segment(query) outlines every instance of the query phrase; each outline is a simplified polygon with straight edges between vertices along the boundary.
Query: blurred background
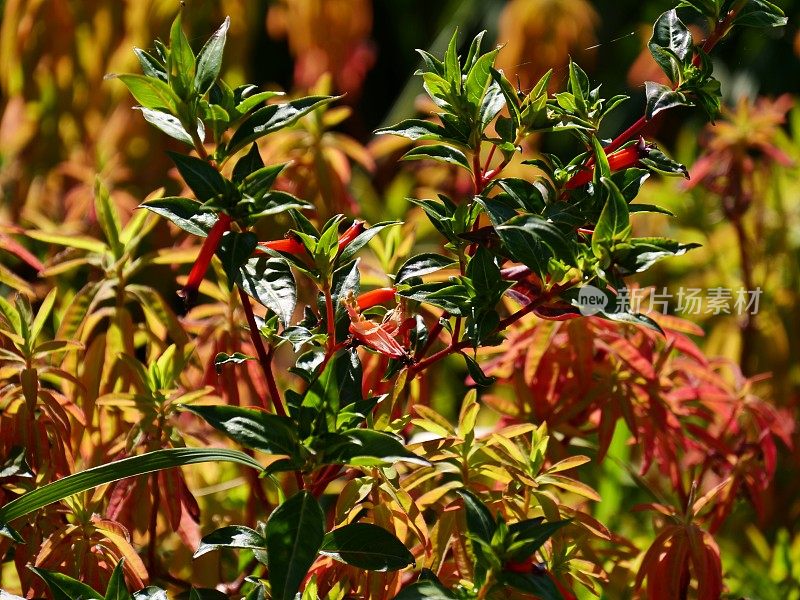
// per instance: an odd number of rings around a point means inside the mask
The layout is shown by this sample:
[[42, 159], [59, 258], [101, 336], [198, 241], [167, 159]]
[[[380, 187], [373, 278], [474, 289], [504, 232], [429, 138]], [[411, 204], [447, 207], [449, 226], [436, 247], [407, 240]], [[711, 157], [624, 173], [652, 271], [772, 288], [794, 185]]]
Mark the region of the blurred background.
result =
[[[642, 115], [644, 82], [660, 76], [645, 47], [653, 20], [675, 4], [674, 0], [187, 0], [183, 19], [197, 47], [228, 14], [232, 17], [223, 76], [232, 86], [247, 82], [300, 95], [314, 89], [346, 96], [321, 118], [270, 139], [264, 152], [294, 159], [291, 173], [300, 196], [317, 200], [320, 213], [359, 213], [372, 222], [407, 215], [406, 197], [444, 188], [460, 189], [452, 171], [438, 167], [397, 165], [403, 141], [373, 137], [372, 130], [411, 116], [430, 114], [431, 106], [421, 99], [421, 80], [412, 76], [418, 64], [415, 47], [442, 54], [455, 26], [465, 41], [484, 28], [491, 43], [504, 44], [499, 61], [508, 78], [526, 90], [551, 66], [553, 91], [563, 86], [570, 56], [596, 81], [603, 81], [605, 95], [628, 93], [632, 100], [607, 120], [609, 138]], [[685, 164], [693, 175], [690, 183], [651, 178], [639, 201], [668, 207], [676, 218], [657, 215], [636, 218], [639, 235], [662, 235], [703, 244], [703, 248], [666, 263], [639, 283], [677, 294], [678, 288], [762, 289], [757, 315], [699, 313], [689, 317], [707, 332], [701, 344], [706, 354], [736, 361], [760, 394], [777, 406], [795, 411], [800, 395], [800, 118], [793, 99], [800, 91], [800, 0], [779, 0], [790, 21], [782, 30], [741, 31], [714, 50], [715, 72], [722, 81], [726, 109], [714, 128], [689, 111], [674, 111], [649, 135]], [[97, 173], [109, 188], [126, 221], [133, 208], [162, 183], [171, 166], [163, 151], [171, 144], [131, 110], [132, 100], [122, 84], [104, 78], [108, 73], [139, 72], [132, 47], [146, 46], [153, 37], [166, 37], [179, 3], [173, 0], [0, 0], [0, 287], [36, 296], [40, 252], [31, 254], [19, 234], [30, 227], [70, 234], [97, 234], [91, 193]], [[800, 581], [800, 456], [781, 449], [776, 487], [762, 502], [761, 514], [743, 513], [732, 520], [721, 542], [736, 593], [747, 594], [774, 581]], [[441, 394], [460, 398], [463, 374], [454, 374]], [[525, 153], [567, 151], [568, 147], [537, 148], [533, 143]], [[172, 288], [161, 292], [180, 310]], [[510, 167], [510, 174], [526, 174], [519, 164]], [[169, 193], [180, 191], [176, 178]]]

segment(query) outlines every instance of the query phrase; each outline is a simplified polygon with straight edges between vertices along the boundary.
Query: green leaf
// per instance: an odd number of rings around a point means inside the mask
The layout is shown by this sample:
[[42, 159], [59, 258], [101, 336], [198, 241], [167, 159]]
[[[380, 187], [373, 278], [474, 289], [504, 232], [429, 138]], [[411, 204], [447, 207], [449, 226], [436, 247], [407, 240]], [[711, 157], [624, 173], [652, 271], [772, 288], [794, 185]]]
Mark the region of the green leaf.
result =
[[247, 113], [260, 104], [274, 97], [283, 96], [284, 92], [274, 91], [264, 91], [244, 97], [235, 107], [236, 111], [238, 114], [238, 118]]
[[[506, 101], [498, 84], [493, 81], [490, 82], [479, 109], [478, 122], [480, 132], [483, 132], [489, 124], [503, 109], [506, 105]], [[517, 150], [513, 143], [514, 140], [509, 140], [508, 144], [499, 146], [501, 152], [505, 155], [509, 153], [513, 155]]]
[[477, 361], [465, 353], [462, 352], [461, 354], [465, 360], [469, 374], [477, 386], [484, 387], [491, 385], [495, 382], [496, 378], [492, 376], [487, 376], [483, 371]]
[[569, 520], [565, 520], [542, 522], [541, 518], [529, 519], [509, 525], [509, 532], [512, 536], [513, 541], [512, 544], [513, 551], [511, 557], [516, 560], [527, 559], [540, 549], [543, 544], [558, 531], [565, 526], [572, 522]]
[[188, 198], [178, 197], [166, 197], [153, 199], [142, 203], [140, 207], [145, 208], [158, 215], [168, 219], [182, 230], [197, 236], [206, 237], [209, 231], [217, 220], [216, 216], [213, 212], [204, 210], [199, 202]]
[[519, 95], [516, 90], [501, 71], [490, 68], [491, 76], [499, 86], [504, 97], [514, 123], [517, 128], [521, 127], [522, 117], [520, 105]]
[[449, 146], [437, 144], [416, 147], [404, 155], [400, 160], [418, 160], [429, 159], [449, 164], [457, 165], [466, 169], [471, 172], [471, 167], [465, 154], [459, 150]]
[[427, 303], [442, 308], [454, 316], [467, 316], [472, 298], [471, 291], [466, 285], [457, 281], [445, 282], [431, 282], [409, 287], [405, 286], [398, 288], [397, 295], [417, 301]]
[[457, 91], [461, 91], [462, 79], [462, 71], [459, 60], [458, 53], [458, 30], [457, 26], [448, 44], [444, 59], [444, 79], [452, 83], [455, 87]]
[[219, 528], [218, 529], [202, 538], [198, 547], [192, 558], [197, 558], [212, 551], [222, 548], [231, 548], [257, 550], [266, 550], [267, 544], [267, 540], [254, 530], [244, 526], [236, 525]]
[[408, 201], [422, 208], [435, 228], [446, 238], [451, 242], [457, 242], [458, 240], [454, 230], [454, 215], [457, 208], [455, 204], [444, 195], [440, 195], [438, 201], [436, 200], [407, 198]]
[[169, 600], [165, 590], [162, 589], [155, 586], [149, 586], [133, 594], [133, 600]]
[[548, 266], [550, 258], [557, 258], [569, 264], [575, 264], [575, 252], [574, 243], [570, 240], [552, 223], [537, 215], [521, 215], [510, 220], [505, 224], [495, 228], [505, 246], [508, 253], [514, 260], [521, 262], [543, 277], [548, 271]]
[[54, 600], [103, 600], [103, 597], [90, 587], [66, 575], [31, 566], [27, 567], [45, 582], [53, 595]]
[[673, 160], [657, 147], [651, 147], [647, 149], [647, 155], [639, 160], [642, 164], [652, 170], [667, 176], [682, 176], [689, 180], [689, 174], [686, 166]]
[[389, 433], [367, 429], [352, 429], [339, 432], [337, 435], [341, 437], [343, 441], [341, 446], [333, 448], [326, 456], [326, 461], [357, 466], [386, 466], [401, 462], [426, 466], [430, 463], [407, 449], [400, 438]]
[[607, 191], [607, 199], [593, 232], [591, 242], [592, 250], [596, 257], [603, 258], [608, 250], [613, 247], [615, 243], [627, 241], [631, 234], [631, 228], [628, 205], [618, 188], [611, 179], [603, 177], [601, 182]]
[[467, 489], [456, 490], [462, 498], [464, 503], [467, 527], [469, 533], [473, 535], [487, 543], [491, 543], [491, 541], [496, 529], [496, 524], [489, 510], [485, 505], [474, 493]]
[[[263, 166], [248, 174], [243, 180], [241, 188], [243, 192], [247, 195], [257, 199], [265, 196], [279, 175], [286, 166], [286, 162], [278, 165]], [[296, 201], [298, 199], [292, 198]]]
[[366, 229], [354, 238], [339, 254], [336, 259], [336, 264], [341, 265], [345, 264], [354, 258], [357, 252], [367, 245], [372, 238], [385, 229], [403, 224], [399, 221], [389, 221], [377, 223]]
[[240, 270], [249, 260], [258, 245], [258, 238], [256, 234], [252, 232], [238, 232], [228, 231], [223, 236], [216, 254], [220, 259], [230, 287], [232, 288], [235, 283], [240, 280]]
[[313, 208], [313, 205], [286, 192], [276, 190], [268, 191], [258, 198], [251, 201], [245, 196], [245, 201], [239, 203], [235, 212], [236, 216], [245, 220], [248, 224], [253, 225], [261, 218], [266, 216], [279, 214], [292, 210], [307, 210]]
[[692, 90], [694, 104], [699, 105], [711, 121], [714, 121], [720, 113], [722, 96], [720, 82], [712, 77], [708, 77], [699, 85], [695, 86]]
[[401, 284], [414, 277], [422, 277], [453, 265], [456, 261], [452, 258], [435, 253], [424, 253], [409, 258], [401, 267], [398, 271], [395, 278], [395, 284]]
[[615, 322], [645, 327], [654, 331], [664, 336], [665, 332], [656, 321], [646, 315], [641, 313], [621, 312], [609, 312], [602, 311], [597, 314], [604, 318]]
[[268, 134], [289, 126], [308, 113], [337, 99], [339, 97], [323, 96], [308, 96], [285, 103], [268, 105], [261, 108], [256, 111], [240, 125], [231, 138], [227, 147], [227, 153], [231, 154], [253, 141]]
[[501, 581], [506, 584], [534, 597], [541, 600], [565, 600], [554, 583], [547, 574], [522, 574], [505, 572], [502, 576]]
[[488, 31], [483, 30], [474, 37], [470, 45], [467, 56], [464, 62], [464, 70], [468, 72], [475, 64], [480, 56], [480, 51], [482, 47], [482, 41]]
[[419, 581], [413, 584], [403, 587], [399, 593], [394, 598], [394, 600], [454, 600], [457, 598], [455, 594], [446, 588], [439, 582], [435, 580], [428, 579]]
[[702, 15], [714, 20], [715, 22], [719, 17], [720, 6], [718, 0], [682, 0], [675, 8], [692, 8]]
[[214, 362], [216, 373], [222, 373], [222, 366], [226, 364], [242, 364], [249, 360], [255, 360], [254, 357], [246, 355], [240, 352], [236, 352], [232, 354], [228, 354], [224, 352], [219, 352], [216, 356]]
[[414, 557], [401, 541], [396, 536], [385, 529], [374, 524], [362, 523], [352, 523], [333, 530], [325, 535], [320, 552], [346, 564], [365, 570], [382, 572], [399, 570], [414, 564]]
[[5, 461], [0, 467], [0, 480], [13, 477], [26, 478], [30, 479], [36, 477], [28, 464], [25, 455], [25, 448], [18, 446], [13, 446], [9, 451]]
[[[535, 183], [523, 179], [515, 178], [502, 178], [504, 179], [495, 180], [494, 184], [500, 187], [517, 206], [531, 213], [539, 214], [546, 208], [545, 193], [542, 188]], [[484, 200], [484, 204], [490, 212], [493, 205], [497, 202], [496, 197]]]
[[687, 58], [691, 58], [692, 44], [692, 37], [688, 29], [678, 17], [677, 12], [673, 9], [662, 14], [656, 21], [648, 46], [655, 60], [662, 68], [672, 82], [678, 81]]
[[205, 44], [198, 55], [197, 60], [197, 67], [194, 82], [194, 87], [198, 94], [203, 95], [209, 90], [216, 80], [219, 75], [221, 67], [226, 37], [230, 24], [230, 17], [226, 17], [223, 23]]
[[613, 254], [615, 263], [621, 267], [624, 275], [642, 272], [648, 269], [656, 262], [666, 257], [679, 256], [701, 245], [695, 243], [681, 244], [674, 240], [654, 237], [632, 238], [626, 243], [617, 245]]
[[166, 151], [176, 165], [181, 176], [189, 187], [195, 194], [198, 199], [204, 202], [222, 196], [226, 194], [225, 180], [219, 172], [205, 160], [195, 157], [189, 156], [174, 152]]
[[96, 176], [94, 190], [94, 204], [99, 223], [108, 244], [117, 259], [121, 258], [124, 252], [124, 247], [120, 241], [121, 225], [116, 207], [112, 202], [107, 188], [102, 183]]
[[195, 57], [188, 40], [182, 28], [181, 12], [179, 12], [172, 24], [170, 32], [170, 46], [168, 60], [168, 79], [171, 87], [180, 98], [188, 100], [194, 91]]
[[[232, 179], [237, 184], [241, 183], [250, 175], [264, 168], [264, 163], [261, 157], [258, 145], [254, 142], [249, 151], [242, 157], [238, 160], [233, 170]], [[267, 187], [275, 180], [273, 179]]]
[[419, 119], [407, 119], [393, 126], [379, 129], [374, 132], [377, 135], [394, 135], [404, 137], [413, 140], [439, 140], [446, 136], [446, 129], [440, 125], [432, 122]]
[[167, 135], [184, 143], [190, 146], [194, 146], [193, 139], [183, 126], [180, 120], [176, 117], [163, 111], [141, 107], [134, 107], [141, 111], [145, 120]]
[[575, 105], [576, 112], [582, 116], [588, 114], [588, 108], [587, 104], [589, 92], [589, 82], [585, 72], [574, 62], [570, 59], [569, 68], [569, 91], [572, 95], [572, 99]]
[[775, 4], [766, 0], [750, 0], [737, 15], [734, 24], [742, 26], [758, 27], [761, 28], [780, 27], [787, 24], [788, 20], [783, 10]]
[[483, 102], [484, 97], [489, 89], [490, 85], [494, 84], [491, 71], [499, 49], [499, 47], [479, 57], [475, 63], [468, 72], [465, 84], [465, 90], [468, 102], [474, 107], [475, 111], [479, 110]]
[[648, 81], [645, 84], [646, 102], [646, 118], [649, 120], [659, 113], [665, 110], [680, 106], [691, 106], [692, 102], [682, 93], [671, 89], [670, 87], [657, 83]]
[[302, 491], [282, 503], [271, 515], [267, 524], [266, 535], [269, 579], [273, 600], [293, 600], [302, 582], [316, 558], [323, 541], [325, 517], [317, 500], [308, 491]]
[[150, 77], [166, 82], [167, 78], [166, 72], [163, 64], [150, 53], [135, 46], [133, 50], [138, 59], [144, 75]]
[[665, 208], [650, 204], [638, 203], [633, 204], [629, 204], [629, 211], [631, 214], [640, 212], [647, 213], [652, 213], [663, 214], [672, 217], [676, 215]]
[[252, 589], [243, 600], [267, 600], [264, 585], [259, 582]]
[[243, 446], [269, 454], [287, 455], [295, 459], [301, 449], [295, 426], [289, 418], [271, 414], [257, 408], [222, 405], [185, 405], [184, 409], [201, 417], [213, 427]]
[[466, 276], [470, 279], [475, 290], [478, 295], [493, 298], [502, 282], [500, 270], [491, 252], [484, 247], [480, 246], [469, 262], [466, 272]]
[[131, 596], [125, 583], [124, 572], [124, 558], [122, 558], [115, 567], [110, 578], [103, 600], [131, 600]]
[[240, 271], [238, 283], [245, 292], [261, 304], [277, 314], [284, 326], [288, 326], [291, 322], [297, 300], [297, 292], [295, 279], [288, 262], [284, 258], [270, 257], [259, 257], [248, 260]]
[[122, 74], [117, 76], [127, 87], [138, 103], [144, 108], [162, 110], [173, 114], [177, 111], [177, 106], [180, 100], [168, 85], [164, 82], [158, 79], [142, 75], [132, 74]]
[[[11, 540], [16, 543], [20, 544], [24, 544], [25, 542], [24, 538], [15, 530], [7, 524], [5, 525], [0, 525], [0, 536], [5, 537]], [[0, 600], [2, 600], [1, 596]]]
[[177, 596], [175, 600], [229, 600], [229, 597], [225, 594], [215, 589], [207, 588], [196, 588], [192, 587], [187, 597], [185, 592]]
[[592, 142], [596, 167], [594, 171], [595, 185], [599, 184], [600, 178], [604, 177], [611, 178], [611, 171], [607, 155], [598, 137], [596, 136], [592, 136]]
[[211, 448], [169, 448], [154, 451], [108, 463], [73, 474], [35, 489], [11, 501], [0, 508], [0, 524], [7, 523], [33, 512], [43, 507], [78, 493], [109, 483], [136, 476], [185, 465], [209, 462], [233, 462], [262, 471], [261, 465], [252, 458], [239, 451]]

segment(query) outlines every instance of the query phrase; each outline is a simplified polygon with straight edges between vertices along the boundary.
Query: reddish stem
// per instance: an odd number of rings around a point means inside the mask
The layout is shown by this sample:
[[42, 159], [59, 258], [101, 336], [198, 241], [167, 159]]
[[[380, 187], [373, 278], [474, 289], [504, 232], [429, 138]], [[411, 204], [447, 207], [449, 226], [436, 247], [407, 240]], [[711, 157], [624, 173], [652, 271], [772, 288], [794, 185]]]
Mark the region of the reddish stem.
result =
[[491, 147], [485, 163], [483, 169], [484, 172], [488, 171], [492, 159], [495, 153], [497, 146], [493, 144]]
[[443, 322], [449, 320], [450, 314], [446, 311], [444, 311], [430, 331], [425, 344], [415, 357], [417, 360], [425, 356], [436, 341], [443, 328]]
[[[280, 416], [287, 416], [287, 412], [283, 404], [272, 369], [272, 362], [273, 352], [271, 346], [268, 351], [264, 344], [258, 328], [249, 298], [243, 290], [237, 286], [240, 299], [246, 318], [249, 328], [251, 341], [254, 347], [261, 367], [266, 379], [271, 401], [275, 409], [276, 413]], [[267, 403], [262, 403], [263, 408], [268, 408]]]
[[[243, 290], [237, 286], [241, 302], [243, 307], [250, 331], [251, 340], [255, 348], [261, 367], [266, 379], [272, 403], [277, 414], [284, 417], [288, 415], [286, 408], [283, 404], [272, 369], [273, 350], [271, 346], [268, 352], [265, 347], [258, 328], [249, 298]], [[303, 490], [305, 487], [300, 471], [294, 471], [294, 476], [299, 490]]]
[[[450, 345], [427, 358], [413, 365], [409, 369], [409, 376], [412, 378], [432, 365], [453, 353], [459, 352], [469, 347], [473, 343], [469, 340], [457, 341], [460, 321], [457, 321], [454, 330], [453, 338]], [[550, 299], [554, 292], [558, 292], [563, 291], [563, 288], [554, 288], [554, 289], [529, 303], [519, 310], [500, 322], [494, 333], [500, 333], [524, 317], [532, 312], [538, 307]]]
[[[719, 43], [727, 33], [731, 24], [740, 10], [741, 6], [732, 8], [728, 13], [724, 19], [720, 20], [711, 34], [704, 42], [702, 46], [702, 51], [707, 54]], [[628, 141], [641, 134], [652, 121], [648, 121], [645, 115], [643, 115], [627, 129], [617, 136], [605, 149], [607, 154], [612, 152], [618, 149]], [[701, 53], [696, 53], [693, 59], [693, 66], [700, 66], [701, 57]], [[589, 159], [586, 164], [591, 165], [594, 159]]]

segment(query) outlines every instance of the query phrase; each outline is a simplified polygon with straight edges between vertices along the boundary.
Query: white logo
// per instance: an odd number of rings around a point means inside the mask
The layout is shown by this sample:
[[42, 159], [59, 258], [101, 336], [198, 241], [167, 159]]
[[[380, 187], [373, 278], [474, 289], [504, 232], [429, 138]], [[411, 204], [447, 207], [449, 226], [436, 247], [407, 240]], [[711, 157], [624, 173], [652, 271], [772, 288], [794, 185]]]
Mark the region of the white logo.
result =
[[605, 309], [608, 303], [608, 298], [606, 294], [598, 288], [590, 285], [587, 285], [580, 288], [578, 291], [577, 305], [582, 315], [587, 316], [592, 316]]

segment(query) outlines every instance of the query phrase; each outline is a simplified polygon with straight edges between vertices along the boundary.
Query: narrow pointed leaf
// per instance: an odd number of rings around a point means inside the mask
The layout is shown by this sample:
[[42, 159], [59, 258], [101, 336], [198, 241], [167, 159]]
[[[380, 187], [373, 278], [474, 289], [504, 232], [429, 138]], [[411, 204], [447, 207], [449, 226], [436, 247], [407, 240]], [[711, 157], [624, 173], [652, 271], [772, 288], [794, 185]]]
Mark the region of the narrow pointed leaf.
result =
[[449, 146], [438, 144], [420, 146], [411, 150], [404, 155], [401, 160], [419, 160], [428, 159], [455, 165], [459, 166], [471, 171], [471, 167], [465, 154], [459, 150]]
[[231, 548], [257, 550], [266, 550], [266, 539], [253, 529], [243, 526], [236, 525], [225, 527], [218, 529], [202, 538], [200, 543], [192, 558], [197, 558], [207, 553], [220, 548]]
[[299, 442], [293, 422], [286, 417], [271, 414], [259, 409], [222, 405], [186, 405], [184, 409], [198, 415], [219, 431], [246, 447], [270, 454], [286, 455], [295, 457], [299, 451]]
[[196, 71], [194, 83], [195, 90], [201, 95], [206, 93], [216, 80], [220, 72], [226, 37], [230, 24], [230, 18], [226, 17], [223, 23], [205, 44], [198, 55]]
[[66, 477], [33, 490], [11, 501], [0, 508], [0, 524], [7, 523], [33, 512], [43, 507], [78, 493], [109, 483], [127, 478], [185, 465], [209, 462], [231, 462], [261, 470], [261, 465], [243, 452], [233, 450], [210, 448], [167, 448], [111, 462]]
[[217, 170], [206, 161], [202, 159], [173, 152], [168, 152], [185, 182], [192, 190], [200, 201], [207, 201], [222, 195], [226, 192], [225, 180]]
[[392, 571], [402, 569], [414, 563], [414, 557], [401, 541], [393, 534], [383, 528], [373, 524], [363, 523], [352, 523], [333, 530], [326, 535], [320, 552], [341, 562], [369, 571]]
[[118, 562], [113, 571], [107, 587], [103, 600], [131, 600], [131, 596], [125, 583], [124, 572], [124, 558]]
[[286, 327], [291, 323], [297, 300], [297, 292], [295, 279], [288, 262], [284, 258], [270, 257], [251, 258], [240, 271], [238, 283], [244, 291], [276, 314]]
[[63, 574], [35, 567], [30, 566], [29, 569], [42, 579], [47, 585], [53, 596], [54, 600], [103, 600], [103, 597], [90, 587], [83, 583]]
[[273, 600], [293, 600], [302, 582], [316, 558], [323, 542], [325, 517], [317, 500], [308, 492], [302, 491], [282, 503], [272, 514], [267, 523], [266, 536], [269, 578]]

